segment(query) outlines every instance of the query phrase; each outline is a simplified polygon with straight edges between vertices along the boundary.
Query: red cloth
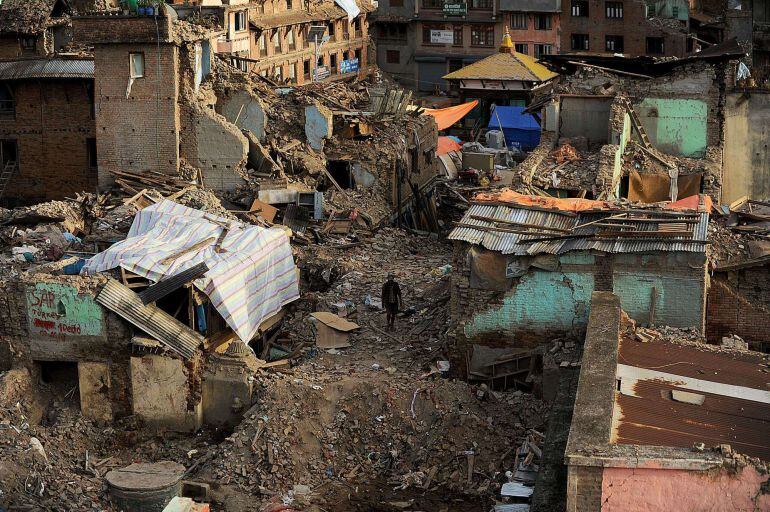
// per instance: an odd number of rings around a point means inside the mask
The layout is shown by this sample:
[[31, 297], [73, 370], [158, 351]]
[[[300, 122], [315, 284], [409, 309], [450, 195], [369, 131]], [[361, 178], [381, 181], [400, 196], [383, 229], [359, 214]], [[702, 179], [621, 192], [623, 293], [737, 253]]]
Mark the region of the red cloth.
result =
[[451, 138], [446, 136], [439, 136], [438, 138], [437, 155], [442, 155], [450, 152], [457, 151], [461, 151], [462, 147], [461, 145]]

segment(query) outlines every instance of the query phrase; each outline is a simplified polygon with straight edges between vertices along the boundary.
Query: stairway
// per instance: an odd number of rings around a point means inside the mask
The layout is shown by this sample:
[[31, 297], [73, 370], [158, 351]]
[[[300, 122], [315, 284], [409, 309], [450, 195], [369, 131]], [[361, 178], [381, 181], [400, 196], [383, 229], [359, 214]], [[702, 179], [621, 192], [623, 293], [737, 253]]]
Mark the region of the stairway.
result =
[[17, 166], [16, 161], [8, 161], [5, 165], [0, 173], [0, 199], [2, 199], [8, 184], [15, 173]]
[[645, 149], [651, 149], [652, 145], [648, 136], [633, 106], [627, 97], [619, 97], [618, 100], [624, 107], [628, 113], [632, 122], [633, 127], [636, 131], [641, 141], [642, 145]]

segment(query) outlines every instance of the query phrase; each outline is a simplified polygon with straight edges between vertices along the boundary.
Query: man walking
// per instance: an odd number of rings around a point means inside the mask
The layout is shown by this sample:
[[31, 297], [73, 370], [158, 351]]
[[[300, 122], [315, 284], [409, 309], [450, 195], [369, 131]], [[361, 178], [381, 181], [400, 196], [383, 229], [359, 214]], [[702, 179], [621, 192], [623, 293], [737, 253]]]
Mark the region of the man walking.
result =
[[402, 306], [402, 298], [400, 288], [394, 278], [394, 274], [389, 273], [386, 282], [383, 286], [382, 291], [382, 304], [387, 313], [387, 322], [389, 331], [393, 329], [396, 315]]

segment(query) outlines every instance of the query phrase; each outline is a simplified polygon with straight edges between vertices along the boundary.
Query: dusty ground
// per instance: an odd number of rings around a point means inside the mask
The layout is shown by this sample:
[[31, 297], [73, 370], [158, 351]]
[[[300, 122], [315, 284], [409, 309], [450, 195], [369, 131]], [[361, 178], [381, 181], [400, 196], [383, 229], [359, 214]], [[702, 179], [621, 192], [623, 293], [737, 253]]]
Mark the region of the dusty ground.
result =
[[[0, 504], [11, 510], [111, 510], [102, 476], [110, 469], [138, 461], [175, 460], [190, 469], [189, 479], [210, 483], [213, 511], [258, 511], [270, 503], [289, 503], [297, 510], [336, 511], [488, 511], [513, 460], [513, 450], [528, 428], [544, 429], [547, 405], [521, 392], [497, 393], [478, 399], [475, 387], [431, 373], [437, 361], [446, 359], [445, 348], [451, 341], [447, 320], [447, 268], [451, 247], [436, 240], [388, 229], [353, 250], [305, 249], [302, 259], [306, 274], [314, 275], [314, 291], [307, 290], [287, 324], [286, 333], [297, 341], [312, 341], [313, 333], [307, 314], [312, 310], [330, 310], [334, 304], [348, 299], [349, 318], [361, 325], [349, 348], [331, 352], [308, 348], [297, 366], [282, 374], [259, 374], [259, 402], [234, 431], [160, 435], [148, 433], [130, 417], [110, 425], [98, 425], [79, 416], [76, 398], [66, 386], [50, 387], [21, 372], [8, 372], [0, 378]], [[377, 297], [386, 273], [395, 272], [402, 285], [408, 316], [399, 319], [395, 332], [385, 332], [385, 315], [365, 305], [366, 295]], [[29, 444], [33, 436], [44, 446], [47, 461]], [[325, 268], [333, 269], [328, 282], [320, 275]]]

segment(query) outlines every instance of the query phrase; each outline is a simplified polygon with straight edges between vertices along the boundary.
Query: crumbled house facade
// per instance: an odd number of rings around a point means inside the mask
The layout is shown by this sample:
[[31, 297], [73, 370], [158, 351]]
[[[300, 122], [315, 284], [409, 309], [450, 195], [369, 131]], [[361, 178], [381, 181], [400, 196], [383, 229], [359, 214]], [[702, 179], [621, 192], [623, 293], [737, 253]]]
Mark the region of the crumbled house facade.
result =
[[567, 469], [567, 512], [605, 510], [667, 510], [676, 502], [676, 510], [764, 510], [770, 507], [768, 464], [770, 457], [767, 440], [769, 435], [766, 419], [770, 410], [770, 397], [768, 392], [767, 355], [747, 352], [728, 351], [705, 345], [683, 345], [663, 339], [642, 343], [623, 324], [620, 298], [608, 292], [594, 292], [574, 410], [564, 458]]
[[[541, 143], [517, 168], [520, 188], [531, 186], [559, 197], [582, 197], [598, 199], [626, 198], [647, 203], [680, 199], [700, 193], [708, 194], [718, 205], [722, 199], [723, 167], [725, 148], [726, 87], [732, 80], [736, 64], [729, 59], [741, 55], [739, 49], [725, 55], [649, 63], [640, 69], [648, 79], [635, 72], [631, 77], [624, 69], [639, 67], [643, 60], [616, 59], [617, 72], [574, 66], [566, 62], [570, 57], [552, 56], [555, 66], [569, 74], [552, 81], [552, 92], [545, 94], [539, 104], [543, 106]], [[566, 142], [578, 153], [559, 161], [553, 157]]]
[[580, 336], [588, 323], [591, 297], [593, 291], [610, 291], [618, 295], [629, 316], [641, 323], [704, 329], [707, 286], [706, 235], [709, 215], [705, 212], [614, 208], [598, 201], [591, 209], [575, 212], [552, 206], [536, 206], [537, 198], [521, 196], [513, 202], [501, 198], [474, 202], [449, 237], [455, 243], [451, 287], [451, 317], [457, 331], [457, 348], [461, 357], [475, 345], [525, 347], [537, 346], [542, 340], [562, 336]]
[[[250, 23], [253, 36], [251, 40], [251, 61], [246, 69], [281, 83], [303, 84], [318, 80], [333, 80], [351, 78], [369, 71], [374, 59], [371, 55], [368, 14], [375, 10], [370, 0], [364, 0], [345, 2], [347, 9], [331, 0], [308, 4], [291, 0], [264, 0], [257, 3], [251, 11]], [[325, 27], [325, 31], [318, 33], [317, 62], [314, 62], [316, 53], [316, 37], [310, 33], [312, 27]], [[323, 38], [329, 39], [322, 45]]]
[[[118, 244], [86, 263], [97, 270], [78, 276], [62, 264], [42, 265], [3, 279], [0, 285], [0, 312], [5, 320], [0, 327], [0, 368], [27, 371], [46, 382], [75, 375], [81, 411], [85, 417], [107, 422], [134, 414], [150, 428], [192, 433], [204, 424], [218, 426], [235, 423], [253, 402], [253, 376], [260, 363], [252, 350], [260, 350], [282, 307], [298, 296], [298, 273], [292, 257], [287, 235], [279, 228], [272, 230], [212, 216], [166, 201], [140, 211], [133, 225], [140, 233]], [[237, 331], [221, 316], [222, 306], [233, 299], [222, 278], [235, 271], [250, 295]], [[207, 238], [207, 248], [189, 236], [186, 245], [168, 231], [187, 229], [202, 238], [221, 231], [221, 242]], [[255, 292], [262, 284], [249, 276], [265, 272], [271, 276], [269, 297]], [[213, 284], [204, 289], [192, 283], [206, 271]], [[149, 266], [136, 262], [150, 251], [157, 257]], [[234, 266], [226, 262], [231, 256], [239, 262]], [[255, 320], [257, 328], [247, 328]], [[257, 245], [248, 243], [259, 237]]]
[[[24, 2], [6, 1], [0, 7], [0, 121], [0, 203], [10, 206], [62, 197], [85, 190], [94, 190], [96, 185], [96, 155], [93, 89], [93, 60], [87, 57], [57, 53], [68, 40], [66, 32], [71, 10], [65, 1]], [[54, 168], [49, 162], [58, 162]]]
[[[197, 22], [221, 29], [222, 33], [216, 38], [215, 53], [225, 56], [248, 59], [251, 55], [251, 40], [253, 36], [249, 25], [250, 11], [252, 6], [249, 0], [225, 0], [219, 5], [211, 5], [207, 2], [199, 1], [192, 2], [181, 0], [175, 0], [170, 3], [179, 19]], [[245, 70], [247, 61], [235, 61], [236, 65]]]

